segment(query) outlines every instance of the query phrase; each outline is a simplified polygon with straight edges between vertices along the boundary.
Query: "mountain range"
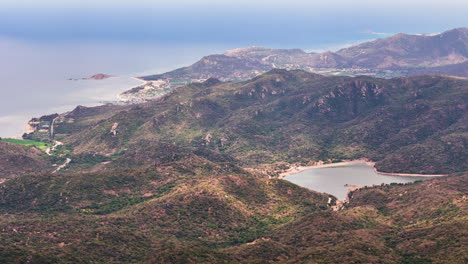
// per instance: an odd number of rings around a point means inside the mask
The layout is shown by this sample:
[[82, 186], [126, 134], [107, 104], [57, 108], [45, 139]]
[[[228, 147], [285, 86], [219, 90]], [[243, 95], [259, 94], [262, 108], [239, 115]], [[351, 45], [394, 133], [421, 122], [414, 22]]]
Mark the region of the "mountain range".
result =
[[[468, 58], [468, 28], [456, 28], [439, 34], [419, 35], [411, 35], [400, 33], [390, 37], [379, 39], [342, 49], [335, 52], [309, 53], [299, 49], [273, 49], [257, 47], [243, 48], [227, 51], [221, 55], [212, 55], [204, 57], [193, 65], [165, 73], [141, 77], [145, 80], [174, 79], [206, 79], [212, 77], [224, 80], [244, 80], [255, 77], [259, 74], [274, 68], [297, 69], [303, 69], [313, 72], [324, 73], [328, 72], [334, 74], [341, 73], [357, 75], [362, 74], [371, 74], [379, 76], [405, 76], [424, 73], [461, 74], [457, 76], [466, 77], [466, 62]], [[456, 68], [457, 70], [446, 67]]]
[[[140, 105], [116, 107], [103, 107], [98, 110], [79, 107], [55, 122], [55, 136], [73, 149], [75, 154], [92, 153], [96, 155], [107, 156], [125, 152], [121, 158], [129, 158], [140, 164], [146, 159], [127, 155], [142, 154], [140, 147], [146, 148], [157, 142], [174, 142], [179, 146], [198, 148], [202, 146], [228, 155], [247, 165], [280, 161], [307, 163], [312, 160], [368, 158], [377, 161], [377, 168], [386, 172], [405, 172], [434, 174], [466, 170], [465, 136], [468, 81], [449, 77], [426, 76], [386, 80], [362, 76], [356, 77], [327, 77], [298, 70], [273, 70], [248, 81], [223, 83], [216, 79], [209, 79], [203, 83], [181, 87], [155, 101]], [[117, 131], [116, 135], [109, 134], [115, 124]], [[440, 149], [444, 149], [444, 155], [439, 155]]]
[[[294, 65], [299, 58], [314, 65], [347, 65], [348, 57], [363, 67], [394, 67], [398, 65], [430, 65], [432, 71], [467, 63], [460, 59], [467, 46], [453, 44], [466, 42], [466, 29], [457, 29], [432, 36], [413, 36], [400, 34], [333, 53], [311, 54], [299, 50], [241, 49], [208, 57], [192, 66], [168, 73], [164, 77], [152, 76], [147, 79], [172, 78], [200, 79], [199, 81], [173, 88], [164, 95], [138, 104], [109, 104], [93, 107], [78, 106], [70, 112], [43, 116], [30, 121], [32, 132], [24, 135], [25, 139], [50, 142], [49, 156], [35, 148], [0, 142], [0, 177], [4, 182], [0, 184], [0, 263], [467, 263], [468, 211], [466, 200], [468, 189], [468, 114], [468, 80], [463, 77], [424, 75], [386, 79], [367, 76], [326, 76], [299, 69], [271, 69], [273, 65]], [[377, 171], [397, 173], [443, 174], [448, 176], [415, 183], [368, 186], [349, 192], [347, 201], [338, 201], [336, 197], [303, 188], [282, 179], [282, 174], [292, 167], [364, 158], [374, 162]]]

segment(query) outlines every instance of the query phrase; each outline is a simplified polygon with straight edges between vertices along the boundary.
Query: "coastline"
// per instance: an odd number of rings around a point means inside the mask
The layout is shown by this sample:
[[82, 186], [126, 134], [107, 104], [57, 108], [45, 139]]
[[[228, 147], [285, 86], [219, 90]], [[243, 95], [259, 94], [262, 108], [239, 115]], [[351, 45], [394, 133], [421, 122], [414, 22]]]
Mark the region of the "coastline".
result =
[[132, 79], [142, 82], [142, 84], [145, 84], [149, 82], [150, 81], [147, 81], [138, 77], [131, 77]]
[[[58, 108], [53, 105], [48, 109], [31, 110], [27, 112], [27, 114], [19, 116], [15, 120], [21, 118], [21, 121], [16, 122], [12, 126], [19, 129], [18, 131], [8, 135], [9, 134], [2, 136], [5, 138], [13, 138], [22, 139], [23, 134], [34, 132], [28, 124], [32, 117], [38, 117], [48, 113], [66, 113], [71, 111], [78, 105], [82, 105], [87, 107], [91, 107], [105, 105], [106, 102], [114, 104], [121, 104], [132, 103], [122, 99], [120, 95], [124, 92], [147, 83], [148, 82], [136, 77], [125, 76], [117, 75], [112, 75], [112, 77], [101, 80], [89, 79], [77, 79], [77, 82], [83, 81], [89, 82], [87, 86], [79, 87], [85, 91], [92, 89], [93, 86], [99, 86], [101, 83], [97, 81], [105, 82], [107, 80], [116, 78], [118, 83], [122, 83], [122, 79], [124, 84], [130, 80], [134, 80], [140, 82], [137, 84], [121, 85], [124, 86], [121, 91], [112, 90], [104, 93], [107, 99], [97, 99], [90, 102], [81, 102], [63, 105]], [[5, 122], [8, 126], [11, 124]], [[69, 82], [69, 79], [64, 81]]]
[[122, 94], [130, 90], [147, 84], [150, 81], [146, 81], [138, 77], [129, 77], [132, 79], [141, 82], [141, 84], [128, 88], [125, 90], [116, 94], [115, 96], [119, 102], [127, 103], [128, 101], [128, 99], [124, 99], [122, 96]]
[[115, 96], [119, 102], [124, 103], [128, 103], [132, 100], [127, 99], [129, 98], [125, 98], [121, 95], [124, 93], [138, 87], [147, 85], [151, 81], [146, 81], [138, 77], [129, 77], [132, 79], [136, 81], [142, 82], [141, 83], [135, 86], [133, 86], [129, 88], [124, 91], [120, 92]]
[[377, 170], [375, 166], [375, 162], [370, 161], [366, 159], [355, 159], [357, 160], [352, 160], [333, 163], [324, 164], [321, 160], [318, 164], [309, 166], [292, 166], [288, 169], [280, 173], [278, 177], [281, 179], [287, 176], [297, 174], [309, 169], [326, 168], [345, 166], [349, 165], [358, 164], [365, 164], [371, 166], [376, 173], [382, 175], [396, 176], [409, 177], [444, 177], [449, 175], [447, 174], [423, 174], [401, 173], [393, 173], [381, 172]]

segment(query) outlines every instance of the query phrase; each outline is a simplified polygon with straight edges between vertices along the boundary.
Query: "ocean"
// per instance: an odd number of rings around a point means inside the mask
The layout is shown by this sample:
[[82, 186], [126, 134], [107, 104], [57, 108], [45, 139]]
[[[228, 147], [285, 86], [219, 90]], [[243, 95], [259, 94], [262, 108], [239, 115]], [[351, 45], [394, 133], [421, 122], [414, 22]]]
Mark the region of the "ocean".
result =
[[[39, 117], [46, 114], [61, 113], [72, 110], [78, 105], [90, 106], [115, 102], [117, 94], [136, 86], [142, 83], [130, 77], [164, 72], [179, 67], [191, 64], [205, 55], [222, 52], [233, 47], [210, 45], [161, 45], [115, 42], [31, 42], [0, 38], [0, 137], [18, 137], [24, 132], [24, 125], [33, 117]], [[115, 75], [116, 77], [100, 80], [82, 80], [97, 73]]]

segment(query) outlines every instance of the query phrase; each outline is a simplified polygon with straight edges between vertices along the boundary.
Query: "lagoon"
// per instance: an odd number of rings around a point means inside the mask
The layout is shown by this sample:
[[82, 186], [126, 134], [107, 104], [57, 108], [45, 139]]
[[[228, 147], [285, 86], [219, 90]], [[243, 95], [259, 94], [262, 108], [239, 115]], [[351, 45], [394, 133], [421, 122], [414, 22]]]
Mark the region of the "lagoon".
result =
[[319, 192], [327, 193], [335, 196], [340, 200], [345, 200], [350, 187], [345, 187], [345, 185], [360, 186], [366, 186], [379, 185], [383, 183], [387, 184], [394, 183], [408, 183], [420, 180], [425, 180], [432, 179], [432, 177], [406, 176], [388, 175], [383, 175], [376, 173], [372, 167], [365, 163], [354, 163], [343, 165], [337, 164], [336, 166], [319, 168], [310, 168], [298, 173], [287, 175], [284, 179], [303, 187]]

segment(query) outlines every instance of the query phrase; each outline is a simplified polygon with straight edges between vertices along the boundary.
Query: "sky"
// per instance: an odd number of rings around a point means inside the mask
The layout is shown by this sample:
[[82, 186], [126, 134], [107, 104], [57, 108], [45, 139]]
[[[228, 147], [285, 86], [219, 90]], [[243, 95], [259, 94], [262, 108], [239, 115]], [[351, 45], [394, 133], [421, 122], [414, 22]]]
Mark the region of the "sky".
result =
[[38, 41], [74, 41], [79, 40], [100, 41], [141, 42], [167, 44], [181, 43], [200, 44], [233, 44], [240, 46], [301, 47], [306, 49], [327, 45], [333, 46], [381, 37], [401, 32], [410, 33], [434, 33], [457, 27], [468, 26], [468, 1], [454, 0], [437, 1], [433, 0], [390, 0], [373, 1], [365, 0], [332, 0], [322, 1], [290, 0], [286, 1], [270, 0], [192, 0], [151, 1], [147, 0], [124, 1], [120, 0], [41, 0], [1, 0], [0, 5], [0, 36]]

